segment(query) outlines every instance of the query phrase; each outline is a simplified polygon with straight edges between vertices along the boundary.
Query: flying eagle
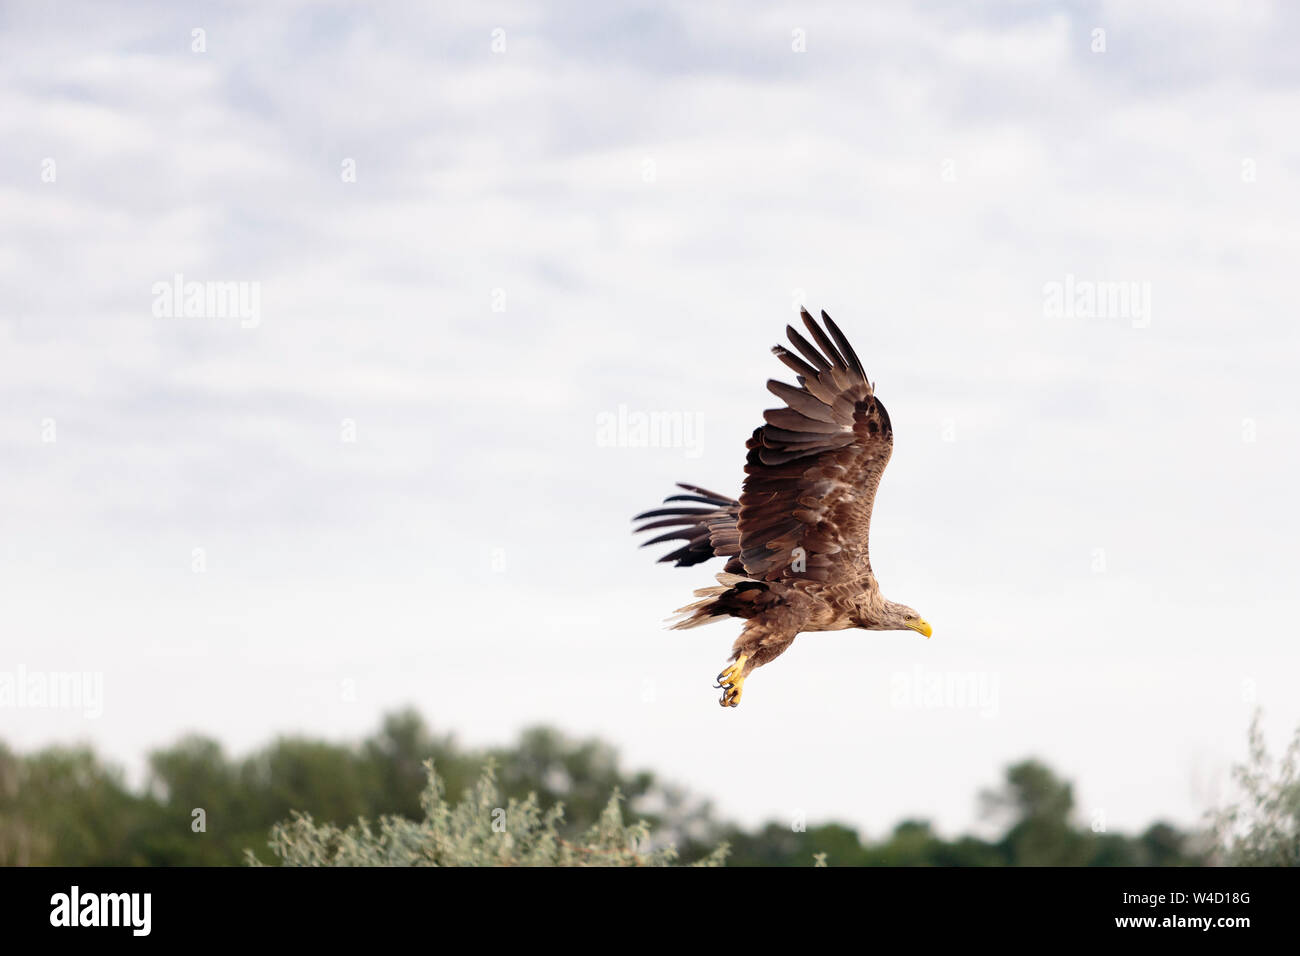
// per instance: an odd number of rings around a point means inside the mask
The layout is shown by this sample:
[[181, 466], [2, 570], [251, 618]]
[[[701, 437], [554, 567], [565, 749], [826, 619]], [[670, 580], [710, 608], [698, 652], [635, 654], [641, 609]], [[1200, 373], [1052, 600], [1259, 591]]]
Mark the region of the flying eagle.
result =
[[717, 676], [721, 706], [737, 707], [747, 675], [785, 652], [800, 632], [860, 628], [868, 630], [914, 630], [930, 638], [932, 627], [912, 608], [883, 598], [868, 558], [868, 532], [876, 490], [894, 447], [891, 421], [846, 337], [823, 310], [824, 331], [805, 309], [800, 311], [813, 343], [788, 325], [786, 334], [799, 356], [778, 345], [771, 351], [796, 374], [800, 388], [771, 379], [766, 385], [786, 406], [764, 411], [764, 422], [747, 442], [746, 476], [739, 501], [690, 484], [677, 485], [688, 493], [667, 497], [664, 503], [695, 502], [704, 507], [676, 505], [644, 512], [633, 520], [653, 519], [634, 532], [671, 527], [642, 546], [680, 539], [686, 543], [658, 560], [686, 568], [717, 556], [727, 559], [717, 585], [695, 591], [700, 600], [681, 609], [673, 628], [689, 628], [730, 616], [747, 621], [732, 647], [731, 664]]

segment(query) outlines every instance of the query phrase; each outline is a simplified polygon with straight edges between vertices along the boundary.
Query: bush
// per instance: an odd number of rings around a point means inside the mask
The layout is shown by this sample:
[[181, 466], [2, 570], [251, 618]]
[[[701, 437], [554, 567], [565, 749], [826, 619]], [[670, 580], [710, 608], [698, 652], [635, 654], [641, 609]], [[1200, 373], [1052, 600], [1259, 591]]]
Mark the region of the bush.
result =
[[1244, 800], [1212, 814], [1215, 832], [1225, 864], [1235, 866], [1300, 866], [1300, 728], [1288, 747], [1274, 777], [1273, 761], [1266, 748], [1258, 712], [1252, 721], [1249, 738], [1249, 762], [1234, 768], [1233, 777], [1244, 793]]
[[[272, 828], [268, 845], [282, 866], [677, 866], [677, 851], [671, 846], [655, 847], [649, 825], [643, 821], [630, 825], [623, 823], [620, 792], [615, 790], [596, 823], [579, 839], [572, 841], [562, 838], [563, 804], [543, 809], [534, 793], [522, 800], [512, 798], [504, 801], [491, 763], [461, 801], [453, 806], [445, 798], [445, 788], [431, 761], [425, 762], [427, 782], [420, 798], [424, 819], [415, 821], [398, 816], [382, 816], [375, 826], [363, 819], [343, 830], [331, 824], [316, 824], [310, 815], [299, 813]], [[728, 849], [723, 844], [694, 865], [722, 866]], [[250, 865], [262, 865], [250, 849], [245, 858]]]

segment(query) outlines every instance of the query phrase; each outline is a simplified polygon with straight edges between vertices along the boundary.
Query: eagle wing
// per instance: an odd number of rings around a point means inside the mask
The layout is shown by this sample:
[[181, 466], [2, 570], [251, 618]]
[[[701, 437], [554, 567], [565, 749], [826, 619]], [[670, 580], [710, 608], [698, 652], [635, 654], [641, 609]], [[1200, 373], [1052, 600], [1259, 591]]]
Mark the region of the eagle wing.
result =
[[890, 420], [845, 336], [824, 311], [825, 332], [805, 310], [801, 315], [815, 345], [787, 325], [788, 338], [801, 357], [778, 345], [772, 352], [798, 375], [799, 388], [770, 379], [767, 388], [784, 401], [786, 407], [764, 411], [765, 422], [751, 436], [738, 518], [740, 560], [750, 578], [766, 581], [813, 581], [827, 587], [850, 584], [859, 589], [876, 588], [868, 557], [868, 532], [876, 491], [892, 452], [893, 438]]
[[[633, 529], [635, 533], [666, 527], [673, 529], [642, 543], [641, 548], [671, 540], [685, 540], [685, 544], [660, 558], [659, 563], [674, 562], [677, 567], [689, 566], [706, 561], [716, 555], [735, 556], [740, 551], [736, 526], [739, 502], [726, 496], [690, 484], [678, 483], [678, 487], [690, 493], [670, 496], [664, 500], [665, 504], [681, 501], [699, 502], [706, 507], [674, 506], [647, 511], [635, 516], [634, 521], [656, 519]], [[725, 569], [733, 573], [743, 573], [743, 568], [733, 556]]]

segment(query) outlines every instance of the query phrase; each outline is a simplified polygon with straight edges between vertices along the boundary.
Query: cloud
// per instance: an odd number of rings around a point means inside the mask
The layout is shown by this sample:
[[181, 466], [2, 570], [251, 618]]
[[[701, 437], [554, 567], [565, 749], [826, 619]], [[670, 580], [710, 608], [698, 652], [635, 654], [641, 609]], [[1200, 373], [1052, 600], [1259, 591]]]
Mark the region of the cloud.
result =
[[[952, 828], [969, 822], [968, 796], [1005, 762], [1035, 751], [1058, 757], [1122, 826], [1198, 813], [1185, 776], [1238, 754], [1249, 712], [1239, 687], [1249, 677], [1280, 727], [1300, 719], [1283, 679], [1296, 654], [1274, 621], [1292, 607], [1296, 425], [1288, 390], [1297, 342], [1289, 277], [1296, 241], [1294, 13], [1261, 3], [1229, 21], [1210, 11], [1095, 4], [1048, 12], [1036, 4], [840, 7], [641, 5], [616, 10], [578, 3], [437, 9], [416, 5], [248, 5], [196, 13], [169, 5], [10, 10], [0, 42], [0, 225], [0, 444], [6, 463], [8, 621], [32, 667], [106, 670], [105, 711], [92, 733], [124, 757], [194, 724], [240, 743], [274, 728], [355, 733], [406, 700], [485, 741], [538, 718], [601, 733], [751, 818], [796, 807], [878, 826], [923, 810]], [[733, 636], [728, 626], [668, 635], [657, 624], [709, 576], [657, 567], [629, 540], [627, 519], [685, 480], [735, 491], [745, 439], [770, 401], [762, 382], [784, 371], [767, 354], [798, 301], [830, 311], [852, 336], [892, 413], [899, 437], [873, 530], [873, 557], [887, 594], [923, 609], [937, 630], [929, 645], [852, 635], [811, 635], [752, 685], [744, 707], [722, 724], [707, 687]], [[887, 675], [916, 667], [1000, 674], [999, 718], [892, 712]], [[178, 273], [196, 281], [259, 283], [263, 320], [254, 330], [220, 318], [155, 318], [150, 288]], [[1151, 323], [1044, 316], [1043, 288], [1066, 277], [1150, 283]], [[621, 407], [697, 415], [701, 449], [601, 447], [596, 418]], [[56, 714], [12, 731], [19, 745], [60, 738], [85, 728]], [[361, 674], [360, 702], [343, 704], [333, 689]], [[1163, 745], [1132, 749], [1135, 724]], [[190, 52], [194, 28], [206, 29], [206, 53]], [[204, 548], [208, 571], [192, 573], [192, 549]], [[827, 672], [854, 677], [825, 694]]]

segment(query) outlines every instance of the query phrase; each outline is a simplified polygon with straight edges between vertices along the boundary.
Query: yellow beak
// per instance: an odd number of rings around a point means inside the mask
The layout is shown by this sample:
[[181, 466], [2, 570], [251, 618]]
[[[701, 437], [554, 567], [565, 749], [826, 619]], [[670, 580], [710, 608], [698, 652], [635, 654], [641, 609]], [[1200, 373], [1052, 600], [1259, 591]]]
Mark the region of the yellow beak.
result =
[[908, 622], [906, 626], [911, 629], [916, 631], [924, 636], [928, 639], [932, 636], [932, 629], [930, 624], [923, 619], [917, 619]]

